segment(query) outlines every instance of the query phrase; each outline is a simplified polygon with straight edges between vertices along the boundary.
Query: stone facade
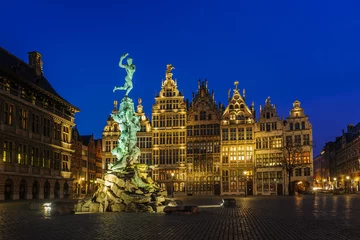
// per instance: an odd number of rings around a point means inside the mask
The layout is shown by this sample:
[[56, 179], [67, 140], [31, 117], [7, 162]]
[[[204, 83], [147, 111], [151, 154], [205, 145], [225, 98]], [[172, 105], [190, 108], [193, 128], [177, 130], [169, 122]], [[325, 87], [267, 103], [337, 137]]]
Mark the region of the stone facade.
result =
[[233, 91], [233, 95], [231, 98], [229, 90], [229, 102], [221, 118], [221, 152], [221, 194], [237, 195], [242, 194], [253, 195], [254, 157], [254, 139], [255, 113], [254, 106], [248, 107], [245, 101], [245, 90], [243, 90], [243, 95], [241, 96], [238, 86], [238, 82], [235, 82], [235, 88]]
[[255, 169], [256, 174], [254, 179], [255, 183], [255, 194], [260, 195], [284, 195], [284, 186], [285, 174], [282, 167], [283, 155], [283, 150], [282, 146], [283, 140], [283, 120], [278, 116], [275, 105], [270, 103], [270, 96], [266, 100], [264, 107], [260, 106], [260, 115], [255, 127]]
[[71, 149], [72, 129], [75, 125], [74, 116], [79, 110], [57, 94], [45, 77], [42, 71], [41, 53], [35, 52], [29, 52], [29, 63], [24, 62], [2, 48], [0, 49], [0, 159], [0, 200], [35, 199], [71, 197], [72, 193], [71, 160], [74, 150]]
[[73, 130], [73, 135], [72, 148], [74, 149], [73, 160], [72, 175], [74, 179], [73, 186], [74, 195], [79, 196], [94, 193], [96, 189], [96, 181], [97, 177], [101, 178], [102, 176], [101, 166], [99, 166], [99, 161], [101, 164], [101, 145], [100, 140], [95, 140], [93, 135], [79, 135], [78, 131], [75, 127]]
[[155, 102], [152, 108], [152, 134], [153, 146], [152, 150], [153, 154], [153, 163], [155, 168], [153, 174], [153, 179], [160, 184], [161, 188], [167, 189], [169, 194], [178, 189], [178, 192], [185, 192], [186, 170], [186, 120], [187, 112], [186, 105], [183, 94], [177, 89], [177, 82], [172, 77], [171, 69], [173, 69], [171, 65], [168, 65], [165, 81], [162, 82], [162, 88], [159, 94], [155, 98]]
[[322, 153], [323, 160], [329, 164], [321, 166], [322, 171], [329, 172], [330, 176], [327, 180], [329, 186], [333, 186], [335, 189], [338, 188], [344, 189], [347, 193], [348, 192], [360, 191], [360, 123], [355, 125], [349, 124], [347, 127], [347, 131], [343, 130], [342, 135], [337, 137], [334, 142], [328, 142], [324, 147]]
[[[103, 175], [108, 170], [108, 166], [113, 163], [116, 162], [116, 157], [112, 155], [111, 151], [117, 146], [117, 142], [119, 138], [120, 134], [120, 129], [119, 124], [115, 122], [111, 116], [109, 116], [107, 120], [107, 124], [104, 128], [103, 132], [102, 133], [102, 163]], [[113, 107], [112, 114], [116, 114], [118, 111], [118, 102], [114, 100], [114, 105]]]
[[141, 130], [137, 133], [138, 140], [137, 145], [140, 149], [141, 153], [139, 160], [140, 164], [144, 164], [151, 165], [153, 164], [152, 157], [152, 128], [150, 120], [147, 118], [143, 110], [142, 101], [140, 98], [138, 101], [137, 111], [136, 114], [140, 119]]
[[[291, 185], [295, 191], [307, 191], [313, 183], [313, 172], [312, 127], [308, 117], [300, 106], [300, 101], [295, 101], [288, 117], [284, 118], [278, 115], [274, 104], [270, 104], [270, 97], [266, 98], [265, 105], [260, 107], [260, 113], [257, 119], [253, 103], [249, 106], [246, 102], [246, 90], [240, 91], [238, 82], [236, 82], [232, 94], [230, 89], [228, 95], [228, 104], [224, 107], [220, 104], [216, 104], [213, 93], [209, 92], [207, 79], [202, 83], [199, 79], [197, 93], [193, 93], [191, 102], [184, 100], [184, 96], [177, 90], [177, 82], [172, 77], [171, 71], [173, 67], [169, 64], [159, 95], [155, 97], [155, 103], [152, 109], [152, 121], [150, 122], [143, 112], [142, 99], [139, 100], [136, 115], [140, 117], [141, 131], [137, 135], [139, 139], [138, 145], [141, 150], [140, 163], [154, 165], [153, 177], [168, 194], [220, 195], [279, 195], [288, 194], [288, 188], [289, 182], [288, 173], [291, 174]], [[288, 161], [288, 156], [284, 150], [287, 142], [296, 144], [296, 154], [290, 158], [296, 161], [290, 172], [287, 171], [285, 166]], [[109, 120], [104, 132], [103, 137], [107, 134], [113, 123]], [[112, 147], [109, 140], [109, 148], [104, 154], [111, 151]]]
[[192, 101], [189, 107], [187, 118], [187, 174], [187, 193], [197, 195], [220, 195], [220, 128], [221, 110], [214, 100], [214, 92], [210, 93], [208, 89], [208, 81], [201, 82], [199, 79], [197, 93], [193, 95]]

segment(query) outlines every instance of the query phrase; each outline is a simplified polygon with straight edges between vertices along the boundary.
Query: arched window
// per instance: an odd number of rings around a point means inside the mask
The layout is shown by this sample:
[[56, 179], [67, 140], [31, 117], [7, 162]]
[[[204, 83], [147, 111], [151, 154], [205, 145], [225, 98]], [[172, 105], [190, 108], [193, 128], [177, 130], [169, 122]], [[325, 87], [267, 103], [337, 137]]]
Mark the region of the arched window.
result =
[[299, 123], [295, 123], [295, 128], [296, 130], [300, 129], [300, 124]]

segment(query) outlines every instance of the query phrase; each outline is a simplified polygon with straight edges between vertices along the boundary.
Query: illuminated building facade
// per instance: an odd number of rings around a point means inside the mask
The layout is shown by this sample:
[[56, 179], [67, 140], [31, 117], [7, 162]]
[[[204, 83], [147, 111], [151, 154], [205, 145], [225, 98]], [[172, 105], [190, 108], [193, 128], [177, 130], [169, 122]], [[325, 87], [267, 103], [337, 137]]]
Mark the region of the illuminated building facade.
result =
[[[167, 190], [169, 195], [178, 194], [209, 195], [279, 195], [288, 194], [288, 174], [284, 167], [284, 142], [297, 143], [296, 166], [291, 172], [291, 183], [296, 191], [307, 191], [312, 183], [312, 127], [299, 102], [295, 101], [288, 117], [284, 119], [279, 117], [276, 110], [276, 106], [270, 103], [270, 97], [266, 99], [264, 107], [260, 106], [260, 114], [257, 120], [253, 102], [250, 107], [246, 103], [246, 93], [244, 89], [241, 94], [236, 81], [232, 96], [228, 95], [228, 104], [224, 110], [221, 104], [217, 105], [214, 98], [214, 93], [209, 92], [207, 79], [203, 82], [199, 80], [197, 92], [192, 94], [192, 102], [184, 101], [184, 96], [177, 88], [177, 82], [172, 77], [172, 65], [167, 65], [166, 78], [162, 83], [162, 89], [156, 97], [152, 109], [152, 122], [144, 114], [141, 98], [139, 99], [136, 114], [140, 119], [141, 129], [138, 133], [138, 145], [141, 151], [140, 162], [153, 165], [152, 175], [154, 180], [159, 183], [162, 188]], [[103, 168], [106, 169], [107, 164], [115, 160], [110, 151], [115, 147], [120, 131], [116, 123], [110, 117], [103, 133]], [[115, 102], [113, 113], [118, 110]]]
[[317, 167], [321, 167], [322, 171], [329, 172], [330, 177], [326, 179], [328, 185], [332, 186], [336, 189], [344, 189], [345, 192], [354, 192], [360, 190], [360, 123], [356, 124], [357, 125], [349, 124], [347, 127], [347, 131], [343, 130], [342, 135], [337, 137], [334, 142], [328, 142], [324, 147], [322, 152], [322, 156], [324, 159], [324, 161], [330, 164]]
[[255, 170], [256, 172], [254, 178], [255, 185], [254, 189], [256, 195], [284, 195], [284, 185], [285, 173], [282, 166], [283, 156], [283, 122], [278, 115], [276, 110], [276, 106], [270, 103], [270, 97], [267, 97], [264, 107], [260, 106], [260, 115], [255, 127], [254, 136], [255, 134]]
[[254, 156], [254, 136], [255, 112], [253, 104], [249, 109], [245, 101], [245, 90], [244, 88], [242, 97], [238, 88], [238, 82], [235, 82], [235, 88], [233, 91], [233, 95], [231, 98], [229, 90], [229, 102], [221, 118], [220, 131], [221, 129], [221, 149], [220, 153], [221, 157], [221, 194], [224, 195], [253, 195]]
[[186, 117], [187, 113], [186, 105], [183, 94], [177, 89], [177, 82], [172, 77], [171, 71], [173, 68], [171, 64], [167, 65], [166, 77], [162, 84], [162, 88], [158, 96], [155, 97], [155, 102], [152, 108], [152, 133], [153, 149], [152, 147], [154, 169], [153, 174], [153, 179], [159, 183], [162, 188], [167, 190], [170, 195], [174, 192], [181, 193], [185, 193], [186, 171], [186, 166], [185, 162], [186, 158]]
[[150, 120], [147, 118], [143, 110], [142, 101], [141, 97], [138, 100], [138, 104], [136, 114], [140, 119], [140, 122], [141, 128], [139, 132], [137, 132], [138, 142], [137, 142], [139, 149], [140, 147], [141, 154], [139, 158], [139, 162], [142, 164], [153, 165], [152, 156], [152, 129]]
[[[110, 163], [114, 163], [116, 161], [116, 157], [112, 155], [111, 151], [116, 147], [120, 134], [120, 129], [118, 123], [115, 122], [111, 116], [108, 116], [107, 123], [102, 133], [102, 169], [104, 174], [107, 170]], [[113, 111], [112, 109], [112, 114], [116, 114], [118, 111], [118, 102], [114, 100]]]
[[[295, 161], [295, 168], [290, 172], [291, 178], [292, 190], [296, 192], [306, 191], [310, 189], [313, 184], [313, 151], [312, 126], [307, 115], [306, 116], [302, 107], [301, 109], [300, 103], [297, 99], [293, 104], [293, 108], [290, 110], [290, 114], [285, 120], [283, 128], [283, 143], [285, 146], [293, 144], [295, 148], [291, 155], [294, 155]], [[285, 186], [289, 185], [287, 176], [285, 180]], [[288, 189], [286, 186], [285, 190], [285, 194], [288, 194]]]
[[71, 147], [72, 129], [75, 125], [74, 116], [79, 110], [61, 97], [51, 86], [42, 71], [42, 57], [39, 52], [29, 52], [29, 63], [24, 62], [0, 47], [0, 165], [0, 200], [35, 199], [41, 199], [71, 197], [72, 193], [73, 181], [71, 174], [71, 159], [74, 151]]
[[189, 107], [187, 117], [187, 169], [188, 169], [186, 189], [187, 194], [202, 195], [220, 195], [220, 127], [221, 111], [214, 99], [214, 92], [210, 93], [208, 89], [208, 81], [201, 82], [199, 79], [197, 93], [193, 95], [192, 101]]

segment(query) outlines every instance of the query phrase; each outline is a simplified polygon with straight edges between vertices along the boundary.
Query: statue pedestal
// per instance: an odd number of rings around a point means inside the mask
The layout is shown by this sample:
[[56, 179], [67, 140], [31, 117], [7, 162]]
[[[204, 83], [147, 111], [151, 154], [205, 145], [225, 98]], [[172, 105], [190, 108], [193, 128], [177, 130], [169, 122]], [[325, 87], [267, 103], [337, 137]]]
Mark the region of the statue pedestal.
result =
[[103, 179], [97, 179], [98, 189], [91, 199], [80, 200], [75, 207], [75, 212], [162, 212], [164, 208], [165, 196], [160, 194], [160, 188], [154, 183], [152, 181], [147, 172], [148, 166], [144, 164], [133, 164], [135, 165], [127, 167], [124, 172], [110, 172], [106, 174]]

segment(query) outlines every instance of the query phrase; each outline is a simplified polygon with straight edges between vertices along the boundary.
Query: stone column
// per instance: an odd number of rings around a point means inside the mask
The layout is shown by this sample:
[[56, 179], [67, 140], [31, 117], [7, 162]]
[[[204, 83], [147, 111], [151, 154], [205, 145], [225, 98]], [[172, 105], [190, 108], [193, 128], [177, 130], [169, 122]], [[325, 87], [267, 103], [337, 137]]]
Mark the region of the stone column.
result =
[[5, 199], [4, 190], [5, 192], [5, 176], [1, 176], [0, 174], [0, 201]]
[[[33, 198], [32, 192], [33, 182], [34, 184], [34, 180], [33, 178], [30, 178], [26, 179], [26, 183], [27, 187], [26, 192], [27, 192], [26, 195], [26, 199], [28, 199], [28, 200]], [[32, 169], [31, 167], [30, 169]]]
[[64, 197], [64, 191], [63, 193], [64, 189], [64, 183], [65, 181], [64, 180], [60, 180], [59, 182], [60, 186], [60, 192], [59, 197], [62, 198]]
[[54, 199], [55, 196], [54, 195], [55, 182], [57, 182], [53, 179], [49, 179], [50, 187], [50, 199]]
[[20, 179], [17, 177], [16, 177], [12, 179], [13, 181], [13, 193], [12, 200], [18, 200], [19, 198], [19, 193]]
[[69, 197], [67, 198], [72, 199], [73, 197], [73, 186], [74, 188], [73, 183], [74, 185], [73, 181], [68, 181], [69, 188], [69, 192], [67, 193], [69, 193]]
[[44, 199], [44, 179], [40, 179], [38, 180], [39, 184], [39, 199]]

